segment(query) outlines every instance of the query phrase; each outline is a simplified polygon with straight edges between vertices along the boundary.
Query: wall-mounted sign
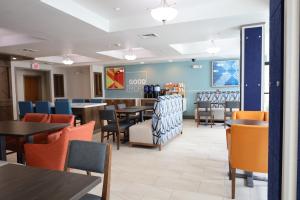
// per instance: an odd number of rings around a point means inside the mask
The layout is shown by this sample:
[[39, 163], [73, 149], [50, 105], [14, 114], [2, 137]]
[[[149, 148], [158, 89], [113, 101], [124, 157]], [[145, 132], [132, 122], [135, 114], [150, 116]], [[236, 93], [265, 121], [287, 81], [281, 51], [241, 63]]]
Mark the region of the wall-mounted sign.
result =
[[31, 66], [31, 68], [36, 70], [40, 69], [40, 64], [38, 63], [33, 63]]

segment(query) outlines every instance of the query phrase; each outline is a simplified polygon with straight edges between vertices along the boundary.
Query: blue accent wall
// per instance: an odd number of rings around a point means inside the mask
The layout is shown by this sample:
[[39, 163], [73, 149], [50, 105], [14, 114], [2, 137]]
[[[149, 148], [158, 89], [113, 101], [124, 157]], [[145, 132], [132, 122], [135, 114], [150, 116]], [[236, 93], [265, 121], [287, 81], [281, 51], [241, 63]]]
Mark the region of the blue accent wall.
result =
[[196, 61], [203, 67], [200, 69], [193, 69], [191, 61], [151, 64], [145, 64], [133, 65], [125, 66], [125, 72], [126, 86], [125, 90], [111, 90], [105, 89], [105, 94], [106, 98], [143, 98], [143, 84], [139, 84], [145, 79], [147, 84], [159, 84], [162, 88], [165, 83], [171, 82], [175, 83], [179, 82], [183, 82], [185, 86], [187, 102], [187, 111], [183, 114], [186, 116], [193, 116], [195, 107], [194, 103], [195, 101], [196, 93], [200, 91], [215, 90], [231, 90], [235, 91], [239, 90], [239, 87], [229, 87], [219, 88], [211, 87], [211, 63], [210, 59], [205, 61]]

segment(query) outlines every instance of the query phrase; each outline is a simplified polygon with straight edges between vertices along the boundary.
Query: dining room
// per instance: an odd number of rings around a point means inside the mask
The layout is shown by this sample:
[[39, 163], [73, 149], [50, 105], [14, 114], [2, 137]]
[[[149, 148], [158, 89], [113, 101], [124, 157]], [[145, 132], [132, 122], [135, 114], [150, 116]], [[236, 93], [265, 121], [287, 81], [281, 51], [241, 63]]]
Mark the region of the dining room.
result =
[[299, 36], [299, 0], [230, 0], [205, 2], [197, 0], [161, 0], [151, 1], [143, 0], [135, 2], [128, 0], [97, 1], [93, 0], [32, 0], [26, 1], [6, 0], [0, 3], [0, 199], [11, 200], [23, 199], [68, 200], [197, 200], [201, 199], [214, 200], [238, 199], [243, 200], [296, 200], [300, 197], [299, 170], [299, 67]]

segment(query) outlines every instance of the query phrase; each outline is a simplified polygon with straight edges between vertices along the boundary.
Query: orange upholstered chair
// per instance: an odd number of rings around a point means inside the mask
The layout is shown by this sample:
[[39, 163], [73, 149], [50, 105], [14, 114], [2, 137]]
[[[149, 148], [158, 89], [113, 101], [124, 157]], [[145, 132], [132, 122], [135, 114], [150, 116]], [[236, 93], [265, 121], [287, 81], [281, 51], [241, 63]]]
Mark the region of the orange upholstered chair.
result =
[[75, 117], [74, 115], [60, 114], [52, 114], [51, 113], [49, 122], [52, 123], [69, 123], [71, 127], [72, 126], [73, 127], [74, 125]]
[[[95, 121], [92, 121], [86, 124], [74, 127], [68, 127], [63, 130], [63, 133], [66, 133], [69, 138], [69, 140], [75, 140], [88, 141], [92, 141], [92, 138], [95, 125]], [[58, 132], [53, 134], [48, 135], [48, 143], [51, 143], [55, 141], [59, 138], [61, 133]]]
[[[48, 114], [36, 113], [27, 113], [22, 119], [21, 121], [26, 122], [33, 122], [48, 123], [49, 119], [49, 115]], [[34, 135], [33, 139], [34, 143], [46, 143], [47, 137], [47, 133], [40, 133], [35, 135]]]
[[[251, 120], [268, 121], [269, 121], [269, 116], [268, 112], [260, 111], [235, 111], [237, 112], [233, 112], [232, 117], [233, 120], [240, 120], [238, 119]], [[228, 139], [230, 132], [230, 128], [228, 128], [227, 127], [226, 132], [227, 148], [228, 146]]]
[[[70, 127], [73, 127], [74, 125], [75, 117], [74, 115], [62, 114], [51, 114], [49, 118], [49, 123], [66, 123], [70, 124]], [[53, 141], [57, 140], [60, 136], [57, 132], [53, 133], [48, 134], [46, 140], [48, 144], [50, 142], [48, 141]]]
[[26, 122], [36, 122], [47, 123], [49, 119], [49, 118], [48, 114], [34, 113], [27, 113], [22, 119], [21, 121]]
[[[19, 138], [11, 136], [7, 136], [6, 139], [6, 149], [11, 150], [13, 153], [21, 149], [19, 148], [23, 148], [24, 140], [23, 138]], [[48, 114], [32, 113], [26, 113], [24, 117], [23, 117], [21, 121], [26, 122], [36, 122], [47, 123], [48, 121]], [[43, 143], [45, 142], [47, 138], [47, 134], [43, 133], [39, 133], [41, 134], [37, 134], [33, 136], [34, 143]]]
[[229, 160], [230, 172], [232, 183], [232, 198], [235, 199], [235, 187], [236, 169], [239, 169], [252, 172], [268, 173], [268, 127], [264, 126], [258, 126], [236, 125], [232, 125], [231, 130], [231, 134], [229, 138], [228, 146], [229, 152]]
[[68, 137], [66, 133], [61, 133], [59, 139], [50, 144], [25, 144], [24, 147], [25, 152], [26, 164], [29, 166], [35, 167], [52, 170], [58, 170], [63, 171], [68, 147], [68, 141], [69, 143]]

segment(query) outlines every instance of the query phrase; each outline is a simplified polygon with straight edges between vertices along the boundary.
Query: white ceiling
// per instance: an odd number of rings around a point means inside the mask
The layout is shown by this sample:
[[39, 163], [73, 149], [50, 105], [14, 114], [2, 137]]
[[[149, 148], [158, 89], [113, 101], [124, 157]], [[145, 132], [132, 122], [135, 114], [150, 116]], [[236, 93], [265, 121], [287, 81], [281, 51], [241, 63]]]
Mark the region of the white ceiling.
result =
[[[178, 59], [183, 59], [195, 57], [201, 59], [214, 57], [239, 57], [239, 48], [236, 41], [239, 36], [239, 28], [243, 25], [268, 21], [268, 0], [169, 0], [170, 3], [177, 3], [173, 7], [178, 9], [178, 15], [176, 19], [164, 25], [151, 18], [150, 9], [155, 8], [160, 4], [160, 0], [41, 0], [28, 0], [24, 1], [16, 0], [0, 0], [0, 41], [4, 38], [4, 34], [12, 32], [16, 35], [22, 35], [31, 38], [35, 38], [39, 41], [13, 43], [8, 46], [0, 47], [0, 52], [35, 57], [60, 56], [74, 54], [91, 58], [101, 64], [125, 64], [127, 61], [109, 56], [95, 53], [105, 51], [115, 51], [124, 52], [124, 49], [133, 48], [144, 48], [151, 56], [138, 57], [137, 61], [151, 62], [159, 60]], [[200, 46], [211, 40], [224, 40], [228, 42], [222, 48], [220, 55], [207, 55]], [[139, 34], [157, 33], [160, 37], [149, 39], [140, 39]], [[172, 44], [185, 45], [185, 52], [178, 51], [170, 46]], [[24, 48], [40, 50], [37, 52], [23, 52]], [[231, 48], [230, 54], [225, 50]], [[115, 8], [121, 8], [117, 12]]]

